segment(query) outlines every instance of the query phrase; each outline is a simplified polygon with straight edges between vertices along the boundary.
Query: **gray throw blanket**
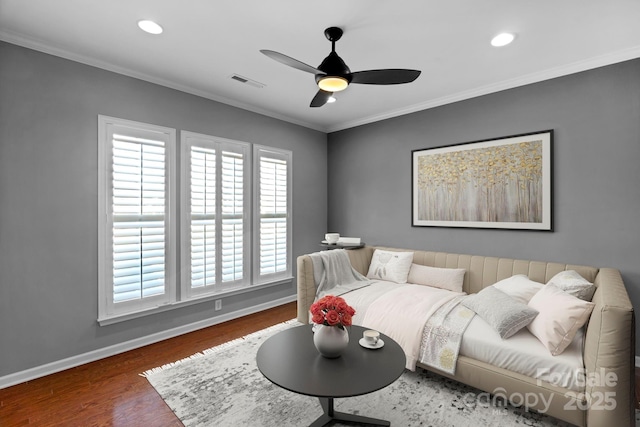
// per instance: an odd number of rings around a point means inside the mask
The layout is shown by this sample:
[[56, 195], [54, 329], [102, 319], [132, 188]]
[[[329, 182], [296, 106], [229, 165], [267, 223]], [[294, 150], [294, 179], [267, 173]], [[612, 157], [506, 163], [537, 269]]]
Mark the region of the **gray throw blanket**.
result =
[[357, 289], [368, 285], [368, 279], [353, 268], [350, 262], [348, 255], [344, 249], [334, 249], [336, 250], [323, 251], [310, 254], [313, 265], [314, 277], [314, 281], [316, 285], [316, 299], [317, 299], [330, 292], [336, 295], [342, 294], [351, 290]]

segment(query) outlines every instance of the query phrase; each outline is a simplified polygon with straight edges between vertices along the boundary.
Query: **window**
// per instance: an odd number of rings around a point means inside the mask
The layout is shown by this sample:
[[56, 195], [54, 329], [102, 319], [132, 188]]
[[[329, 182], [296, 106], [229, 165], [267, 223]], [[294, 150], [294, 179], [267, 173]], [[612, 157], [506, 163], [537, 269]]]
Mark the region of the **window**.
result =
[[255, 285], [268, 286], [291, 278], [291, 152], [264, 147], [186, 131], [181, 132], [179, 154], [177, 150], [176, 130], [153, 125], [99, 115], [99, 191], [99, 308], [98, 319], [101, 324], [108, 324], [234, 292], [241, 292]]
[[254, 281], [260, 283], [291, 277], [291, 152], [260, 146], [254, 146], [254, 168], [257, 181], [255, 186], [254, 221], [257, 238], [255, 246]]
[[182, 238], [183, 242], [182, 261], [182, 288], [187, 298], [236, 289], [249, 285], [250, 230], [250, 198], [249, 194], [250, 174], [250, 148], [248, 144], [182, 131], [181, 135], [182, 157]]
[[173, 261], [175, 252], [175, 228], [172, 224], [174, 191], [171, 177], [175, 155], [175, 130], [103, 116], [99, 116], [99, 216], [99, 286], [100, 290], [99, 319], [123, 313], [151, 308], [173, 301], [175, 293], [175, 265]]

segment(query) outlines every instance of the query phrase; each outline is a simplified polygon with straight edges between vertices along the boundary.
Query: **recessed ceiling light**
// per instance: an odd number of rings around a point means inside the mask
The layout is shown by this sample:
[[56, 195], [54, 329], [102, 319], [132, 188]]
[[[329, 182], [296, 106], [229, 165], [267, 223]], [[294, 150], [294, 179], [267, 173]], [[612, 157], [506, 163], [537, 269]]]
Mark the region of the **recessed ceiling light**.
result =
[[491, 44], [496, 47], [500, 47], [505, 46], [509, 44], [515, 39], [515, 35], [510, 33], [501, 33], [496, 36], [491, 40]]
[[327, 103], [332, 103], [336, 102], [336, 98], [332, 96], [328, 98]]
[[160, 34], [163, 32], [163, 28], [158, 24], [152, 21], [148, 20], [140, 20], [138, 23], [139, 28], [148, 33], [158, 35], [156, 34]]

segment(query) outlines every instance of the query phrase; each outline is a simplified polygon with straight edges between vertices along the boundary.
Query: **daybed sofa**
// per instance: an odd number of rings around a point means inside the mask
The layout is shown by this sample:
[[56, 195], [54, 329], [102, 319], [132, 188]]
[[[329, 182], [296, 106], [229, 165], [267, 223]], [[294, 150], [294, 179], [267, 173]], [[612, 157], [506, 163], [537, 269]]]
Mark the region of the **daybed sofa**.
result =
[[[413, 263], [432, 267], [465, 269], [463, 291], [469, 294], [477, 293], [500, 280], [519, 274], [525, 274], [529, 279], [545, 284], [556, 274], [566, 270], [574, 270], [597, 287], [592, 299], [595, 306], [585, 327], [582, 356], [587, 380], [582, 393], [491, 365], [460, 354], [456, 363], [455, 374], [451, 375], [418, 363], [421, 368], [427, 369], [490, 393], [500, 390], [506, 397], [531, 393], [541, 396], [551, 404], [546, 407], [546, 414], [579, 426], [597, 427], [634, 426], [634, 371], [635, 331], [634, 312], [619, 271], [611, 268], [599, 268], [550, 262], [542, 262], [381, 247], [367, 246], [347, 251], [351, 265], [360, 273], [366, 276], [375, 249], [413, 252]], [[297, 299], [298, 321], [309, 323], [309, 308], [317, 294], [311, 256], [305, 255], [297, 258]], [[545, 408], [540, 404], [530, 405], [528, 409], [541, 411]]]

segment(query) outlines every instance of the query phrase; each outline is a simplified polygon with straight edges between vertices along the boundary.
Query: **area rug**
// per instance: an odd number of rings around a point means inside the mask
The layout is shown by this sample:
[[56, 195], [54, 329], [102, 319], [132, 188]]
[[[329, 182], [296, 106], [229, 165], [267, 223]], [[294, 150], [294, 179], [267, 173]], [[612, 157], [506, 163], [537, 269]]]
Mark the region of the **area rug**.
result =
[[[197, 354], [187, 359], [142, 373], [185, 426], [256, 427], [307, 426], [323, 413], [317, 399], [287, 391], [274, 385], [259, 372], [255, 361], [257, 350], [266, 339], [279, 331], [301, 325], [296, 321], [292, 320]], [[494, 427], [531, 426], [571, 426], [559, 420], [499, 401], [479, 390], [418, 368], [415, 372], [407, 371], [394, 383], [382, 390], [359, 397], [335, 399], [336, 410], [389, 420], [392, 426], [490, 426]]]

